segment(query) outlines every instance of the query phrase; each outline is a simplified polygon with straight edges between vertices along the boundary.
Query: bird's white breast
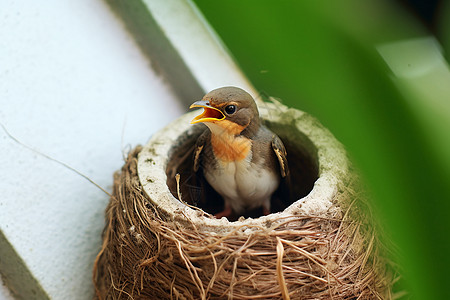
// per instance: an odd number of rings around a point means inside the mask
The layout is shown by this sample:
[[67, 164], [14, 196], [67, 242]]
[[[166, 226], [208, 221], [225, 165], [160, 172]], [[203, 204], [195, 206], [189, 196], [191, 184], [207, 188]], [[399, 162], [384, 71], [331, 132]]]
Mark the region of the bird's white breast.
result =
[[205, 174], [206, 179], [215, 190], [224, 197], [226, 201], [230, 204], [234, 211], [241, 212], [246, 208], [252, 209], [264, 205], [270, 206], [270, 199], [272, 194], [279, 185], [279, 179], [273, 170], [269, 170], [259, 165], [255, 165], [251, 160], [251, 153], [244, 160], [229, 162], [218, 161], [216, 168], [213, 172], [209, 171], [207, 166]]

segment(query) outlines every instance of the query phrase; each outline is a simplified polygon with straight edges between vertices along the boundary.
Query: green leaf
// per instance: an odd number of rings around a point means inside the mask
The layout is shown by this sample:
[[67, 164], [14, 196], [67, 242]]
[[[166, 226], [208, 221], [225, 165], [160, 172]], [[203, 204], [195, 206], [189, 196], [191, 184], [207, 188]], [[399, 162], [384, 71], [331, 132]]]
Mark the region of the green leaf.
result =
[[[450, 217], [450, 113], [449, 109], [450, 78], [447, 64], [440, 55], [439, 48], [424, 40], [415, 40], [426, 35], [426, 31], [398, 8], [385, 1], [235, 1], [218, 1], [196, 0], [195, 2], [222, 39], [257, 89], [273, 96], [281, 98], [284, 103], [309, 112], [319, 118], [346, 146], [371, 191], [374, 206], [381, 221], [400, 250], [397, 259], [402, 267], [408, 290], [417, 299], [448, 299], [450, 295], [448, 287], [450, 280], [447, 271], [450, 267], [449, 247]], [[395, 67], [409, 65], [416, 67], [421, 63], [423, 76], [398, 76]], [[395, 41], [424, 41], [422, 46], [412, 43], [407, 48], [396, 48]], [[394, 46], [391, 54], [383, 57], [381, 44]]]

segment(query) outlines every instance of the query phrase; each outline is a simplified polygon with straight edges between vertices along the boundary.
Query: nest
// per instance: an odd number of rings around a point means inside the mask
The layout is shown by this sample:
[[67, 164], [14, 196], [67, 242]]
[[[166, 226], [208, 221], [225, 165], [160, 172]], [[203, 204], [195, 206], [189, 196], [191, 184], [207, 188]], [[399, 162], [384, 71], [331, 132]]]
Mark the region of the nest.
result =
[[321, 217], [294, 216], [285, 219], [269, 228], [252, 228], [252, 234], [248, 235], [240, 227], [223, 236], [200, 231], [193, 226], [180, 228], [179, 224], [163, 217], [145, 195], [137, 174], [137, 155], [142, 148], [137, 147], [129, 154], [128, 159], [121, 172], [115, 174], [113, 195], [107, 209], [107, 225], [105, 229], [103, 246], [95, 264], [94, 279], [98, 299], [293, 299], [388, 299], [390, 282], [385, 273], [385, 263], [379, 257], [379, 249], [375, 233], [370, 225], [348, 219], [349, 214]]
[[[183, 158], [173, 169], [180, 169], [186, 156], [186, 144], [199, 132], [190, 132], [188, 138], [184, 137], [168, 148], [182, 149], [181, 154], [171, 151], [171, 156], [160, 166], [157, 161], [158, 149], [137, 147], [130, 152], [124, 166], [114, 177], [113, 193], [106, 211], [106, 225], [103, 235], [103, 246], [95, 261], [93, 276], [97, 299], [391, 299], [392, 276], [386, 262], [374, 223], [356, 182], [356, 176], [348, 176], [332, 194], [331, 205], [319, 214], [308, 208], [307, 197], [318, 197], [311, 191], [302, 203], [296, 202], [278, 213], [254, 219], [250, 218], [233, 222], [215, 219], [203, 210], [192, 206], [188, 194], [182, 200], [183, 190], [179, 185], [174, 187], [170, 168], [174, 157]], [[159, 171], [168, 182], [159, 182], [152, 176], [142, 177], [140, 161]], [[155, 183], [167, 189], [161, 203], [156, 203], [152, 189]], [[167, 209], [169, 204], [177, 208], [172, 215]], [[172, 195], [179, 195], [176, 200]]]

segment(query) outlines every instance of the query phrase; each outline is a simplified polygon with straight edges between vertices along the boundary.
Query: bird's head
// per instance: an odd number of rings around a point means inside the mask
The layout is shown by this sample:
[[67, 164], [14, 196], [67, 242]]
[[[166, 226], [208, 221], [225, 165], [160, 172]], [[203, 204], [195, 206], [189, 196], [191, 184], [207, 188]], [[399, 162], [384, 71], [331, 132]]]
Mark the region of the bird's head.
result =
[[243, 130], [256, 129], [259, 127], [259, 113], [255, 102], [251, 95], [239, 88], [235, 87], [223, 87], [211, 91], [207, 94], [199, 101], [193, 103], [189, 108], [204, 108], [203, 112], [192, 120], [190, 124], [203, 123], [208, 126], [213, 134], [225, 131], [229, 134], [236, 135], [240, 134]]

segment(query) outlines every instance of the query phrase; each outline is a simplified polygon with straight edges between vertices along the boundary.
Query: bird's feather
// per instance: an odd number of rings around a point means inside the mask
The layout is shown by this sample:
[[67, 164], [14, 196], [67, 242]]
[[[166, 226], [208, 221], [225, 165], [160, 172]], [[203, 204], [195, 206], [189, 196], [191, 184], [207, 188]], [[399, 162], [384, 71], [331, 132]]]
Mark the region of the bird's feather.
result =
[[201, 162], [201, 154], [206, 142], [208, 141], [210, 133], [207, 129], [199, 137], [196, 142], [193, 154], [193, 158], [194, 162], [193, 167], [194, 172], [196, 172], [199, 170]]
[[282, 178], [285, 178], [289, 173], [289, 169], [287, 161], [287, 152], [285, 148], [283, 143], [279, 137], [275, 135], [273, 135], [272, 140], [272, 147], [277, 157], [280, 166], [280, 170]]

